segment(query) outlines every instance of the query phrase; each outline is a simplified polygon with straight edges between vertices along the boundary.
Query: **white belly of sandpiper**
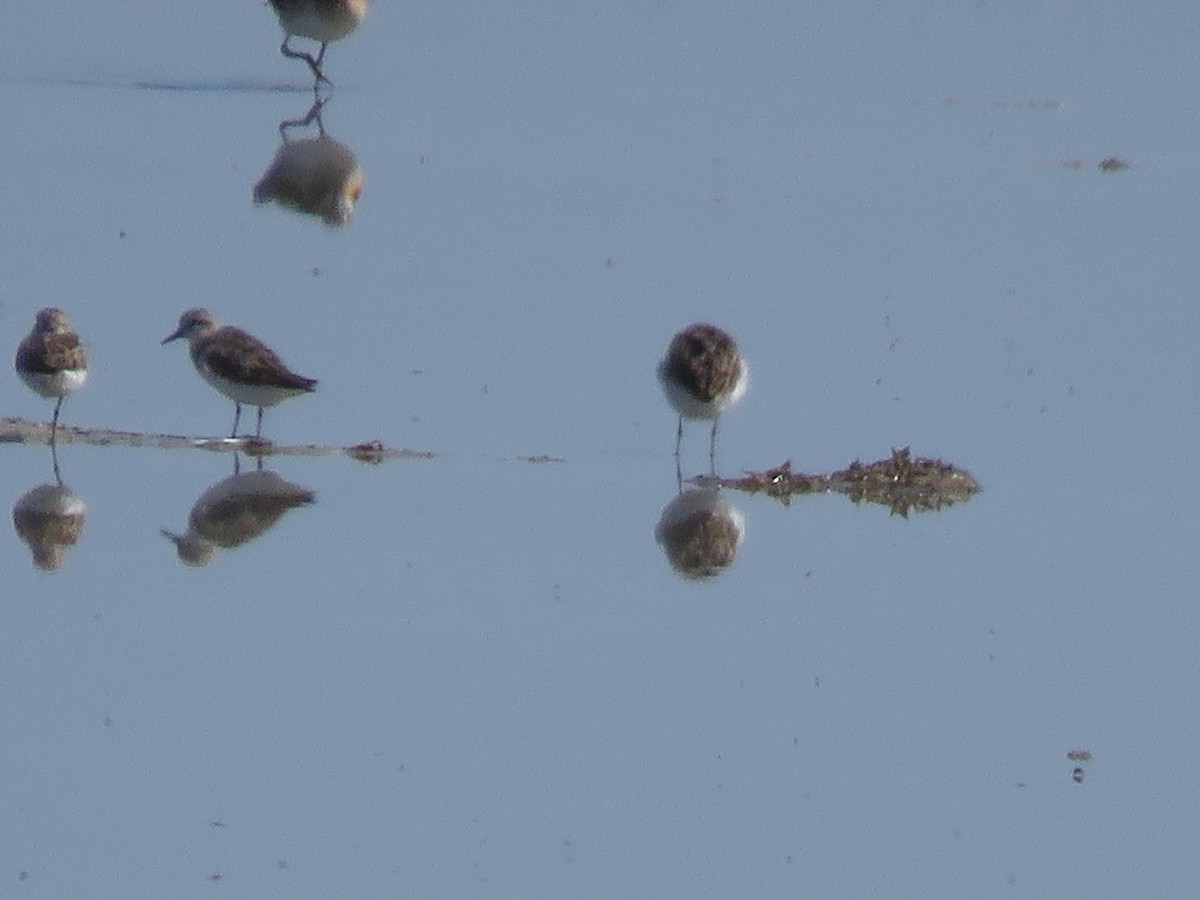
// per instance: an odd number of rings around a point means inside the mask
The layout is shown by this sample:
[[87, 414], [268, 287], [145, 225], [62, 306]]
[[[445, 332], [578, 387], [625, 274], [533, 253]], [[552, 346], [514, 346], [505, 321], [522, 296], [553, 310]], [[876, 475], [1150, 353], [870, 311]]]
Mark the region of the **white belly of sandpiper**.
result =
[[664, 368], [660, 366], [659, 378], [668, 401], [678, 414], [687, 419], [716, 419], [739, 402], [747, 391], [749, 380], [749, 368], [743, 359], [740, 364], [739, 376], [732, 390], [728, 393], [709, 401], [702, 400], [670, 378], [666, 376]]
[[86, 381], [88, 373], [86, 369], [75, 369], [50, 373], [19, 371], [20, 378], [32, 390], [44, 398], [59, 398], [64, 397], [82, 387]]
[[301, 389], [264, 385], [249, 384], [228, 379], [213, 373], [205, 367], [197, 367], [198, 372], [205, 381], [224, 395], [238, 403], [261, 407], [271, 407], [287, 399], [307, 392]]
[[299, 10], [281, 15], [281, 24], [287, 33], [325, 43], [338, 40], [350, 33], [358, 24], [357, 19], [350, 12], [341, 11], [323, 17], [316, 12], [316, 3], [304, 3]]

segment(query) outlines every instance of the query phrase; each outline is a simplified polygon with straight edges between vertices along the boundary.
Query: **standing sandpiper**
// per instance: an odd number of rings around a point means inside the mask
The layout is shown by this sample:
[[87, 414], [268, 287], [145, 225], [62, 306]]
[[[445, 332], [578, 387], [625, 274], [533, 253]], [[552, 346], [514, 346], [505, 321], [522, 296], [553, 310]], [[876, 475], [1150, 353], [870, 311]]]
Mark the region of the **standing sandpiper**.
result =
[[182, 314], [176, 331], [163, 339], [162, 344], [184, 337], [189, 341], [191, 359], [199, 375], [210, 385], [236, 403], [235, 417], [231, 438], [236, 438], [242, 403], [258, 406], [256, 437], [261, 436], [263, 410], [293, 396], [314, 391], [317, 381], [292, 372], [272, 350], [255, 337], [234, 326], [220, 326], [208, 309], [192, 308]]
[[63, 400], [66, 396], [82, 387], [87, 378], [87, 365], [85, 353], [79, 338], [71, 329], [66, 315], [58, 308], [48, 307], [37, 312], [34, 327], [19, 345], [15, 360], [16, 372], [27, 386], [42, 397], [57, 398], [52, 418], [51, 445], [55, 442], [58, 419]]
[[679, 459], [683, 429], [683, 418], [713, 420], [710, 443], [710, 464], [715, 471], [715, 444], [719, 417], [737, 403], [747, 390], [750, 369], [742, 358], [732, 337], [722, 329], [710, 324], [698, 323], [689, 326], [675, 335], [657, 369], [658, 378], [668, 401], [679, 415], [675, 456]]
[[[323, 81], [332, 84], [322, 71], [321, 65], [328, 43], [338, 40], [348, 35], [362, 22], [367, 10], [368, 0], [269, 0], [285, 33], [285, 39], [280, 49], [282, 54], [288, 57], [302, 59], [310, 66], [318, 84]], [[289, 41], [293, 36], [311, 39], [320, 43], [320, 49], [316, 57], [290, 48]]]

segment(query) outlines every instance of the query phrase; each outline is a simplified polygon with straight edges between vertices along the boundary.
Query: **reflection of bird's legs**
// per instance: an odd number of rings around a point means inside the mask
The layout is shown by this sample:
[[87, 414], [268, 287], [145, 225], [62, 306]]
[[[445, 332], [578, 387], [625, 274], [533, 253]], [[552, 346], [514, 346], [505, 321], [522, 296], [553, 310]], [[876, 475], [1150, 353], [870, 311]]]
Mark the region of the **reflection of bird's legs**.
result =
[[315, 121], [320, 136], [325, 136], [321, 114], [324, 104], [331, 98], [327, 96], [323, 97], [318, 95], [314, 97], [314, 102], [304, 117], [296, 119], [284, 119], [279, 126], [279, 131], [282, 139], [285, 143], [289, 141], [288, 129], [306, 127]]
[[710, 442], [710, 474], [716, 475], [715, 466], [715, 453], [716, 439], [719, 419], [714, 419], [711, 431]]
[[324, 82], [333, 87], [332, 82], [325, 76], [320, 67], [326, 48], [326, 43], [321, 43], [321, 48], [316, 58], [305, 52], [292, 50], [289, 45], [291, 35], [288, 35], [281, 46], [281, 54], [290, 58], [302, 59], [308, 64], [314, 75], [317, 83]]
[[682, 491], [681, 445], [683, 432], [682, 417], [681, 415], [678, 420], [676, 445], [674, 454], [676, 466], [677, 488], [681, 493]]
[[238, 427], [240, 421], [241, 405], [239, 401], [235, 401], [235, 418], [231, 435], [231, 438], [236, 438]]
[[62, 482], [59, 465], [57, 457], [56, 444], [52, 439], [50, 446], [52, 457], [52, 464], [56, 482], [61, 488]]

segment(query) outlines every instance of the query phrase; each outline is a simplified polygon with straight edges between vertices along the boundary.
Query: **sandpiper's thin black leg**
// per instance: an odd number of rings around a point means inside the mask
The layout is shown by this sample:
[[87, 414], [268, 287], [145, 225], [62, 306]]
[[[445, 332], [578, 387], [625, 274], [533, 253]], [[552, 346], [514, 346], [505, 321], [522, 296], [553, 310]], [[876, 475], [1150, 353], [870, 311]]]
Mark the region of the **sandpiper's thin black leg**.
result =
[[235, 401], [235, 418], [231, 435], [231, 438], [236, 438], [237, 436], [238, 427], [240, 420], [241, 406], [240, 402]]
[[281, 54], [290, 58], [306, 58], [311, 62], [311, 57], [302, 52], [292, 50], [289, 45], [290, 35], [286, 35], [280, 49]]
[[676, 447], [674, 454], [678, 462], [681, 454], [681, 447], [683, 432], [682, 416], [678, 418]]
[[710, 440], [710, 474], [716, 475], [715, 464], [715, 455], [716, 439], [719, 419], [714, 419], [711, 431]]
[[264, 410], [262, 406], [258, 407], [257, 418], [256, 437], [261, 437], [261, 433]]
[[58, 398], [54, 408], [52, 419], [52, 427], [50, 439], [50, 443], [52, 447], [55, 445], [56, 441], [57, 428], [61, 406], [63, 401], [62, 397]]
[[280, 50], [283, 55], [290, 58], [302, 59], [307, 63], [313, 73], [316, 80], [314, 84], [314, 92], [321, 81], [333, 87], [333, 83], [326, 77], [320, 67], [325, 51], [325, 44], [322, 44], [321, 50], [316, 58], [305, 52], [292, 50], [289, 45], [290, 34], [282, 44]]
[[318, 92], [319, 85], [323, 82], [331, 87], [335, 87], [334, 83], [326, 76], [320, 66], [320, 59], [324, 54], [324, 45], [322, 45], [322, 50], [313, 68], [315, 77], [314, 88], [314, 93]]

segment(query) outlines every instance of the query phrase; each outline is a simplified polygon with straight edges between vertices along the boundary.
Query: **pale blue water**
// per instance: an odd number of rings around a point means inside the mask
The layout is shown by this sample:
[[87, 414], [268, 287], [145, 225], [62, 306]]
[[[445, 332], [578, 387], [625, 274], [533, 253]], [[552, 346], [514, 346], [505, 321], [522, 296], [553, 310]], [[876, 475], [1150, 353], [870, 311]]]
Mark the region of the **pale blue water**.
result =
[[[1196, 14], [1188, 5], [1129, 12], [1045, 3], [869, 6], [619, 4], [598, 12], [559, 5], [375, 4], [360, 33], [330, 48], [326, 132], [354, 150], [366, 179], [352, 222], [341, 230], [250, 197], [279, 147], [278, 123], [309, 108], [304, 66], [278, 56], [279, 32], [267, 5], [223, 0], [184, 10], [132, 1], [81, 19], [76, 4], [50, 2], [9, 15], [0, 164], [7, 174], [0, 331], [14, 351], [40, 305], [62, 305], [88, 343], [93, 377], [63, 408], [67, 424], [199, 435], [226, 434], [232, 405], [198, 379], [181, 346], [158, 346], [185, 308], [199, 304], [263, 337], [320, 390], [267, 412], [266, 433], [281, 442], [351, 444], [371, 438], [437, 455], [370, 466], [337, 458], [278, 458], [268, 468], [316, 495], [258, 538], [186, 568], [159, 529], [183, 532], [197, 497], [233, 472], [224, 453], [62, 446], [62, 477], [88, 508], [83, 532], [56, 573], [37, 572], [15, 529], [0, 544], [7, 616], [0, 656], [0, 896], [675, 897], [1184, 896], [1197, 880], [1194, 689], [1197, 490], [1187, 462], [1197, 436], [1195, 268]], [[718, 579], [680, 581], [653, 536], [674, 489], [673, 420], [653, 371], [673, 331], [697, 318], [718, 321], [738, 338], [754, 372], [749, 395], [721, 426], [720, 465], [727, 475], [782, 463], [823, 472], [906, 445], [970, 468], [985, 488], [970, 504], [905, 520], [837, 498], [731, 498], [747, 521], [739, 558]], [[0, 459], [9, 504], [54, 476], [46, 447], [4, 446]], [[2, 414], [44, 419], [50, 407], [11, 377]], [[684, 440], [689, 472], [707, 464], [702, 424]], [[1068, 750], [1094, 753], [1076, 785]], [[1109, 154], [1130, 161], [1122, 173], [1096, 169]]]

